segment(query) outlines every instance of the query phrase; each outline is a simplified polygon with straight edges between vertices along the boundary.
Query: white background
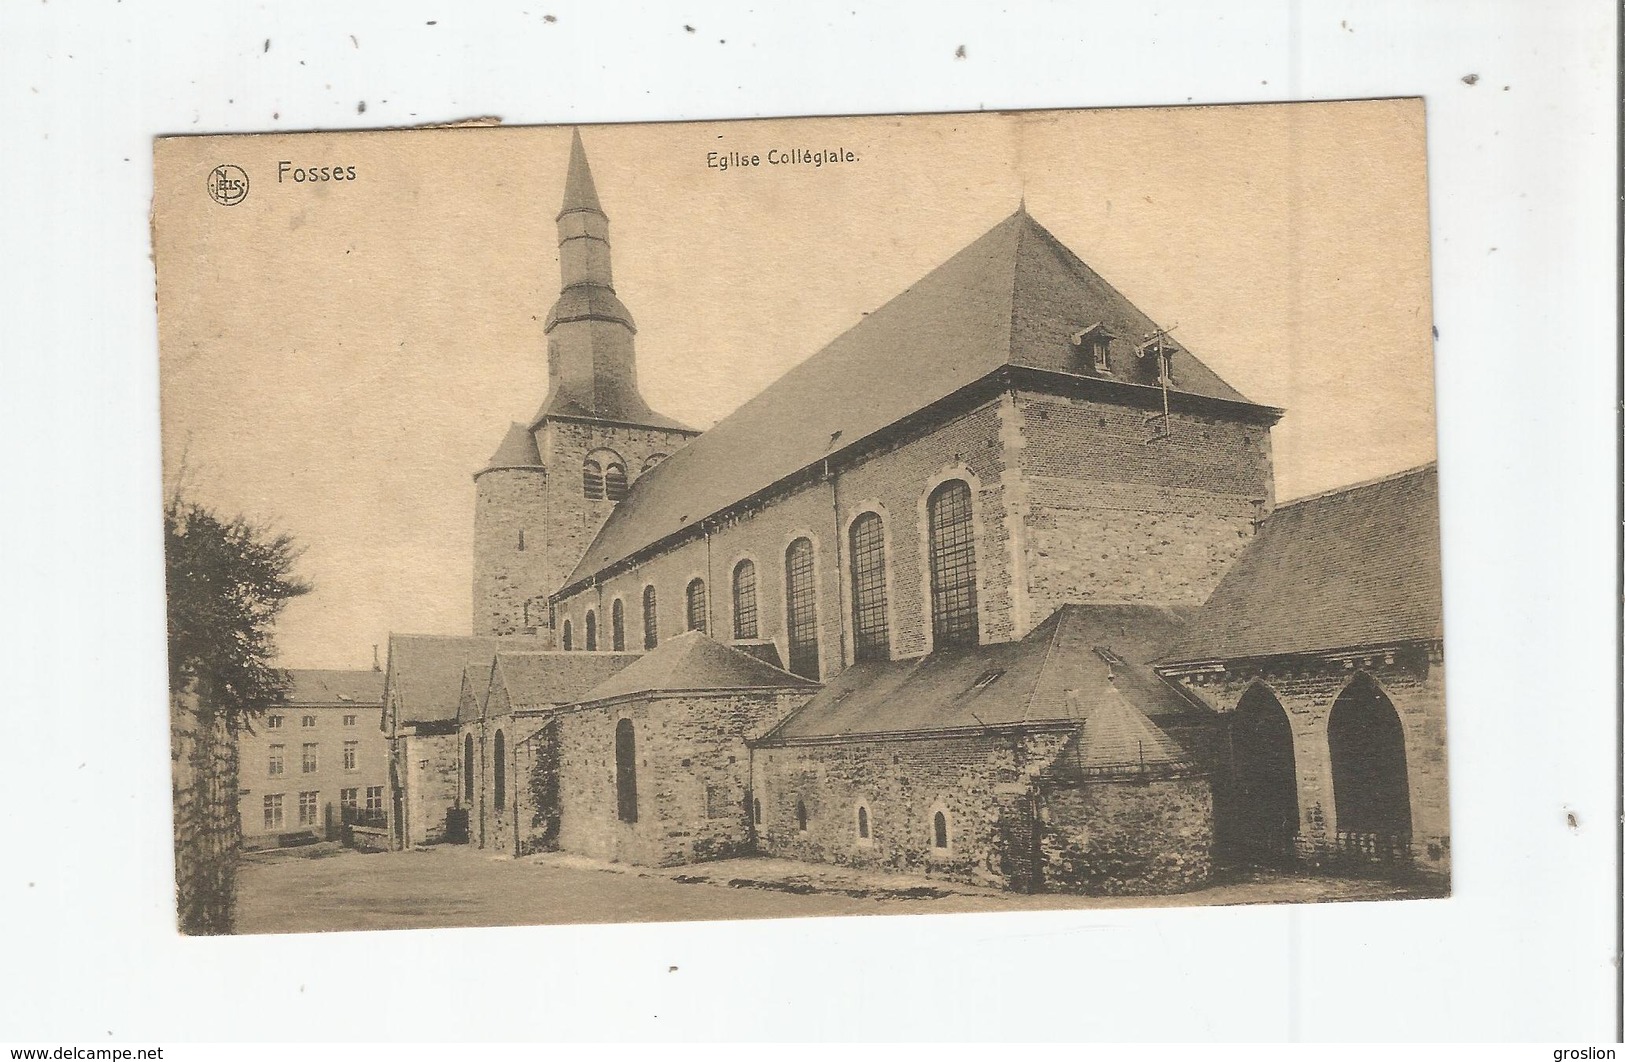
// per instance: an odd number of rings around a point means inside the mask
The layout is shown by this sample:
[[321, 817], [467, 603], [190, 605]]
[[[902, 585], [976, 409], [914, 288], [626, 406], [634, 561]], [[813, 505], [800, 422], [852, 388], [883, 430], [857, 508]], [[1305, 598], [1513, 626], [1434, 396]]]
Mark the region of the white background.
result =
[[[0, 1041], [634, 1037], [1612, 1040], [1615, 1023], [1616, 806], [1615, 559], [1615, 33], [1613, 8], [1602, 2], [1136, 4], [860, 7], [679, 5], [396, 3], [349, 11], [329, 2], [262, 5], [8, 0], [0, 9], [0, 561], [0, 651], [8, 738], [0, 774]], [[177, 937], [172, 915], [154, 312], [146, 224], [154, 134], [373, 127], [497, 114], [508, 124], [910, 111], [1329, 99], [1420, 94], [1428, 100], [1456, 894], [1448, 902], [414, 932], [203, 940]], [[265, 40], [303, 64], [257, 62]]]

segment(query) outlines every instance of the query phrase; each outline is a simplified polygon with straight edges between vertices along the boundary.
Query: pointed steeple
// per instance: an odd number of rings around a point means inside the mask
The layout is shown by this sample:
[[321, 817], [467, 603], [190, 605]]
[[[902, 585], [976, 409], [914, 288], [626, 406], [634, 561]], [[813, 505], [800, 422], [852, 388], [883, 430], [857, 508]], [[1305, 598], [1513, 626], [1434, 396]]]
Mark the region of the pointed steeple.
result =
[[562, 208], [559, 217], [574, 211], [590, 211], [603, 214], [579, 130], [573, 130], [571, 150]]

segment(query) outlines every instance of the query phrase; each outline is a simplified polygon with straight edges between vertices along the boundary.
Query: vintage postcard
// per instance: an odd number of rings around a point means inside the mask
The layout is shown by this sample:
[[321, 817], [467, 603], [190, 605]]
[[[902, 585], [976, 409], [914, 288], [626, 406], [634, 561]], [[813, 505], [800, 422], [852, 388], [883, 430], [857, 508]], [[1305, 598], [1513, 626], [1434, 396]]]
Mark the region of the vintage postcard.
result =
[[186, 932], [256, 932], [1401, 898], [1447, 894], [1450, 863], [1424, 108], [1418, 101], [163, 138], [156, 143], [153, 228], [160, 324], [179, 908]]

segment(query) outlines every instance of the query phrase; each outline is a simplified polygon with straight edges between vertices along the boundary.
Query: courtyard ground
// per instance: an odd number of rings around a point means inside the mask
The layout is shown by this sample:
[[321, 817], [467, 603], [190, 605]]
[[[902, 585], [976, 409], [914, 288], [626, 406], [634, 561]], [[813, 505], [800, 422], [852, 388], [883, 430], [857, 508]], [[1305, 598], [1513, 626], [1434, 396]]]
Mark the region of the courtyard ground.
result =
[[400, 853], [362, 853], [325, 843], [304, 848], [246, 854], [239, 871], [237, 932], [247, 933], [800, 917], [835, 915], [973, 912], [1389, 899], [1432, 894], [1413, 887], [1366, 879], [1257, 873], [1191, 893], [1157, 897], [1085, 897], [1056, 894], [1024, 895], [936, 880], [765, 858], [747, 858], [674, 868], [639, 868], [552, 853], [514, 859], [460, 846], [441, 846]]

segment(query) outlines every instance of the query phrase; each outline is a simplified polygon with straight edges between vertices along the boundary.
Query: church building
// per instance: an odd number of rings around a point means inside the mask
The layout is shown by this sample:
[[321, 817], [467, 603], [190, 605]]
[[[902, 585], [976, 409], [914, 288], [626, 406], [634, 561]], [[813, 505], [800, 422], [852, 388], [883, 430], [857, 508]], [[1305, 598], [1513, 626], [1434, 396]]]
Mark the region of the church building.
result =
[[[1366, 488], [1275, 509], [1270, 430], [1284, 412], [1241, 396], [1021, 208], [702, 434], [651, 409], [638, 390], [634, 319], [613, 286], [608, 222], [577, 133], [558, 219], [561, 294], [547, 318], [548, 392], [534, 418], [512, 425], [476, 481], [472, 636], [431, 647], [440, 667], [432, 756], [420, 735], [399, 771], [439, 779], [431, 807], [397, 791], [415, 819], [402, 844], [451, 835], [517, 854], [559, 849], [603, 859], [663, 865], [752, 853], [921, 873], [1022, 890], [1174, 893], [1202, 886], [1219, 858], [1448, 872], [1439, 611], [1411, 603], [1438, 600], [1436, 497], [1423, 488]], [[394, 637], [386, 703], [424, 681], [394, 671], [425, 654], [408, 635]], [[1278, 637], [1249, 637], [1253, 617], [1268, 614]], [[1407, 514], [1373, 532], [1370, 517], [1393, 509]], [[1320, 625], [1295, 623], [1294, 608], [1329, 618]], [[1281, 718], [1255, 719], [1262, 696]]]

